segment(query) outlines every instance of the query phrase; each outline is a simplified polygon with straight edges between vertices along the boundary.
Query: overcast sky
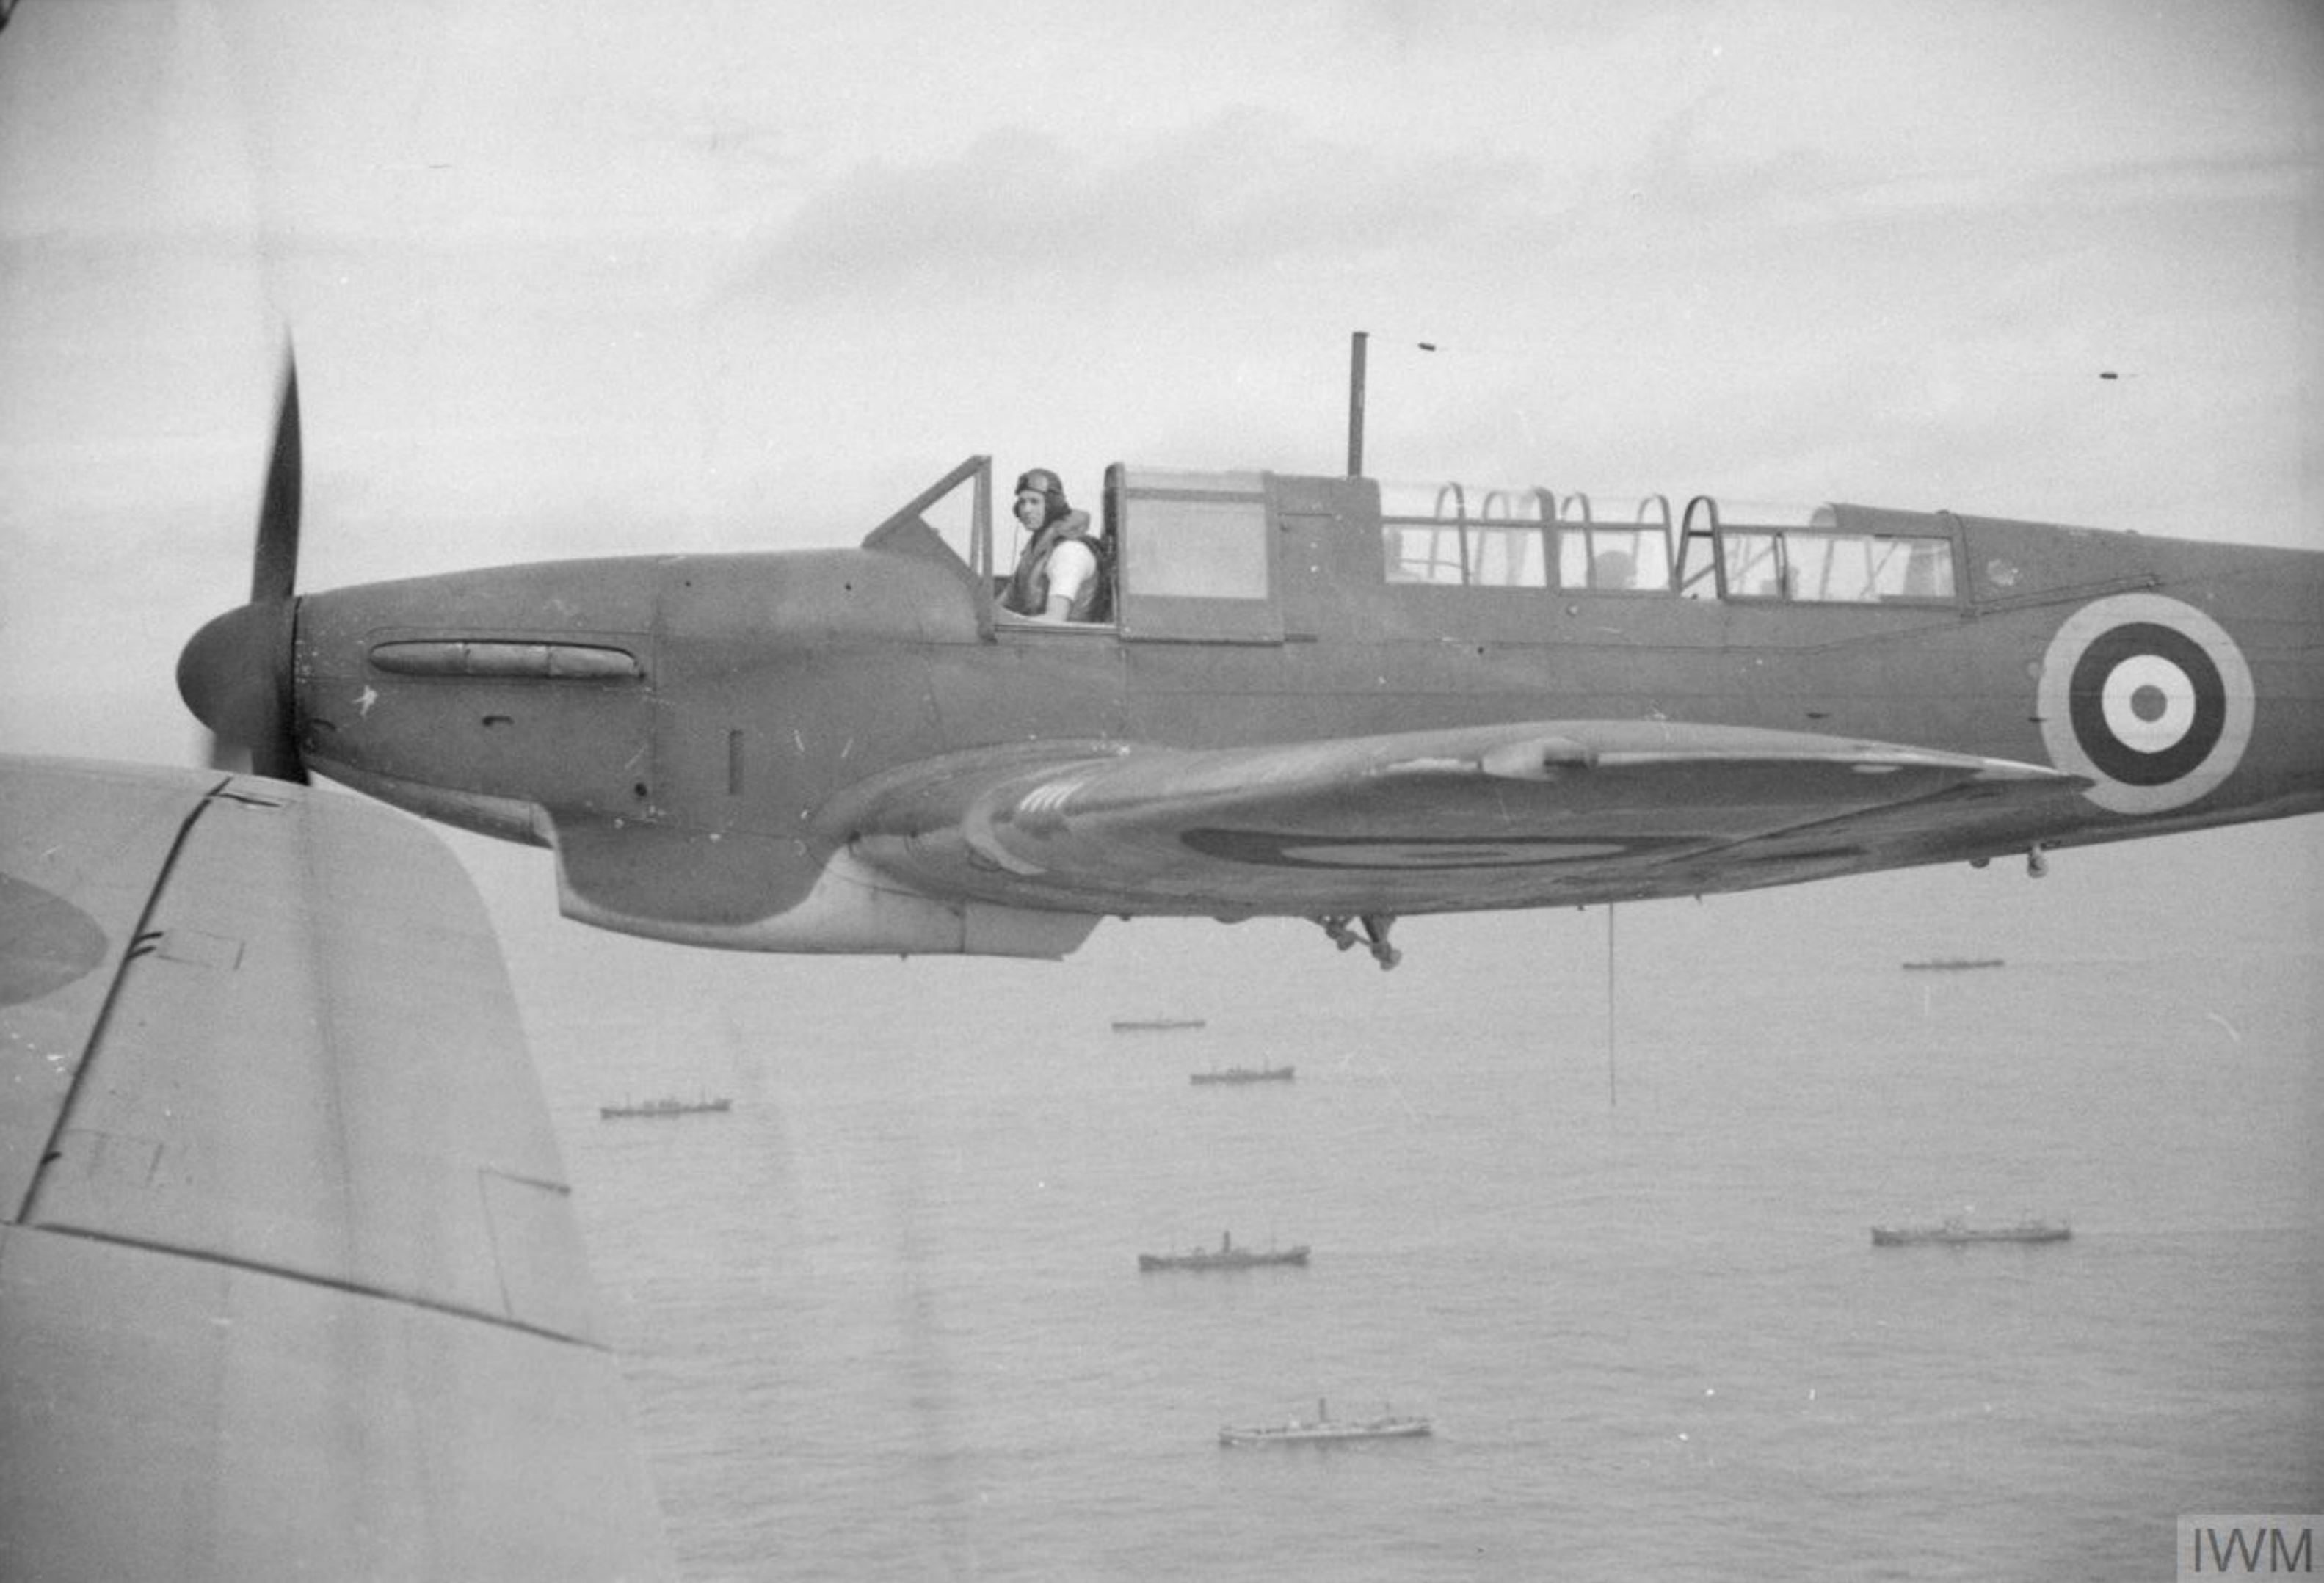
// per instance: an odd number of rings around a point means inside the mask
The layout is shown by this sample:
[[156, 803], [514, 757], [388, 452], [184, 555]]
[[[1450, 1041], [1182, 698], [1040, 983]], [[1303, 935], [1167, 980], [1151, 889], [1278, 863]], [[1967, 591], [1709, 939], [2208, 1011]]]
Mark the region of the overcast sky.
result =
[[1098, 7], [1063, 4], [193, 3], [23, 0], [0, 40], [0, 740], [17, 749], [183, 760], [195, 741], [170, 681], [182, 637], [243, 594], [280, 348], [296, 337], [308, 441], [305, 586], [579, 553], [846, 544], [965, 454], [1057, 466], [1085, 498], [1108, 460], [1327, 472], [1343, 465], [1348, 333], [1372, 331], [1369, 469], [1382, 477], [1934, 507], [2324, 548], [2317, 391], [2324, 11], [2310, 4], [1528, 4], [1457, 0]]

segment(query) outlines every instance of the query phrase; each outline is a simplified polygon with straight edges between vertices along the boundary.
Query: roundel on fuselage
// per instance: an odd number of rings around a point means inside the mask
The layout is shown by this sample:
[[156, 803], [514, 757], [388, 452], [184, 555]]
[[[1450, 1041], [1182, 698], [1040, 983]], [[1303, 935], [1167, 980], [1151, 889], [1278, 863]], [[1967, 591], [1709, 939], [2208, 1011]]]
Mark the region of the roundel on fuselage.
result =
[[2250, 739], [2255, 694], [2249, 668], [2234, 641], [2216, 621], [2190, 604], [2157, 594], [2130, 594], [2097, 600], [2069, 616], [2052, 639], [2043, 659], [2038, 684], [2038, 714], [2044, 741], [2055, 766], [2089, 777], [2096, 783], [2084, 794], [2101, 807], [2123, 814], [2153, 814], [2191, 803], [2215, 788], [2236, 767]]

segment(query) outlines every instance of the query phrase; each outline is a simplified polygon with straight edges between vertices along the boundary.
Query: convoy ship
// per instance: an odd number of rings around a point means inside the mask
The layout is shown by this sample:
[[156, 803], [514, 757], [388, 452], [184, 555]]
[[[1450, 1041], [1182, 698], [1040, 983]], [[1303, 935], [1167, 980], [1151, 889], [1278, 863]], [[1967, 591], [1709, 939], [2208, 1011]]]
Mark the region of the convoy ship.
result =
[[1318, 1398], [1316, 1417], [1311, 1421], [1290, 1418], [1284, 1424], [1250, 1427], [1222, 1426], [1218, 1434], [1222, 1447], [1278, 1443], [1301, 1443], [1425, 1437], [1433, 1434], [1432, 1421], [1423, 1416], [1388, 1414], [1369, 1420], [1331, 1421], [1323, 1399]]
[[1180, 1269], [1195, 1270], [1237, 1269], [1275, 1265], [1305, 1266], [1308, 1261], [1310, 1248], [1303, 1244], [1286, 1249], [1250, 1250], [1233, 1247], [1231, 1233], [1222, 1233], [1221, 1244], [1217, 1249], [1196, 1249], [1185, 1254], [1139, 1254], [1139, 1265], [1141, 1272]]
[[714, 1099], [704, 1097], [690, 1100], [673, 1097], [663, 1097], [631, 1103], [600, 1106], [601, 1119], [648, 1117], [670, 1117], [691, 1114], [729, 1111], [732, 1106], [731, 1098], [722, 1097]]
[[1874, 1246], [1899, 1246], [1926, 1244], [1956, 1245], [1994, 1242], [2042, 1243], [2069, 1240], [2071, 1229], [2064, 1224], [2026, 1219], [2010, 1227], [1974, 1227], [1955, 1217], [1936, 1226], [1895, 1228], [1876, 1226], [1870, 1230]]
[[1250, 1083], [1266, 1081], [1292, 1081], [1295, 1077], [1295, 1067], [1290, 1065], [1267, 1068], [1230, 1067], [1189, 1074], [1190, 1081], [1194, 1085]]

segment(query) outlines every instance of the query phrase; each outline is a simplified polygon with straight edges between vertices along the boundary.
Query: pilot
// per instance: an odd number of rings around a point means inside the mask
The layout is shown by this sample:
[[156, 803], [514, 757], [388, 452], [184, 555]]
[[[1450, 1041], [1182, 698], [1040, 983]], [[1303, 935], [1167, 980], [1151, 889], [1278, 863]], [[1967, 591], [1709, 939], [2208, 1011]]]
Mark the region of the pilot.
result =
[[1045, 621], [1087, 621], [1095, 620], [1102, 592], [1099, 552], [1088, 512], [1069, 507], [1058, 474], [1036, 467], [1017, 479], [1014, 514], [1031, 536], [1001, 595], [1001, 607], [1017, 614]]

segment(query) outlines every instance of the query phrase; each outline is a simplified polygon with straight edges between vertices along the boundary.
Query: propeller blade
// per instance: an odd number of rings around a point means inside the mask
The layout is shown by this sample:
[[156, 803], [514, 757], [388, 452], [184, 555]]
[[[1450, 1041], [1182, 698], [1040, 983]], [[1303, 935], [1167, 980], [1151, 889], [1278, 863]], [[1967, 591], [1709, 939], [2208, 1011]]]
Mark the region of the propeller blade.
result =
[[287, 349], [276, 428], [258, 524], [250, 601], [255, 603], [290, 598], [295, 582], [302, 492], [302, 456], [295, 362]]
[[286, 699], [281, 729], [274, 737], [253, 748], [251, 753], [252, 768], [254, 774], [305, 786], [311, 782], [292, 735]]
[[309, 780], [297, 747], [293, 667], [297, 601], [294, 592], [302, 491], [302, 456], [295, 364], [287, 348], [276, 428], [259, 516], [249, 603], [208, 622], [186, 644], [180, 656], [177, 676], [180, 694], [194, 714], [215, 733], [210, 761], [222, 768], [229, 760], [223, 745], [246, 747], [253, 773], [304, 785]]

